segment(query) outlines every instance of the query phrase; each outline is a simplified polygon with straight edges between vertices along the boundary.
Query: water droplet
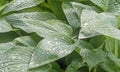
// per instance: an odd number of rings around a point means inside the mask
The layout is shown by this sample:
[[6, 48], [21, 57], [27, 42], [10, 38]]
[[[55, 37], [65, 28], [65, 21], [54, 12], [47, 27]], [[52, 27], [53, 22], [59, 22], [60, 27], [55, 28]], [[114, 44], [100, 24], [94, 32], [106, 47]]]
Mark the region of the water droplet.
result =
[[88, 26], [88, 23], [84, 23], [83, 26], [84, 27]]
[[16, 57], [17, 56], [13, 56], [12, 59], [15, 59]]

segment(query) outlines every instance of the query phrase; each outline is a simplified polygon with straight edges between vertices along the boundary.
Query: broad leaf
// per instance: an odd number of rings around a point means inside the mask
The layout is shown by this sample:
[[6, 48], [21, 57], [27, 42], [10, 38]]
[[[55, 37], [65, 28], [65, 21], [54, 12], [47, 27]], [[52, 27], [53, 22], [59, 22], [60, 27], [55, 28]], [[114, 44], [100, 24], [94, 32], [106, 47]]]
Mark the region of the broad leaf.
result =
[[49, 8], [49, 9], [53, 11], [53, 12], [56, 16], [57, 18], [61, 20], [65, 20], [65, 16], [62, 9], [61, 4], [62, 6], [62, 2], [57, 0], [48, 0]]
[[[43, 39], [37, 46], [38, 47], [28, 47], [31, 45], [30, 42], [35, 44], [34, 41], [27, 37], [27, 39], [25, 36], [26, 39], [22, 41], [22, 44], [25, 44], [20, 46], [15, 46], [19, 44], [18, 43], [14, 46], [15, 45], [11, 43], [1, 44], [0, 45], [5, 48], [3, 48], [0, 47], [1, 50], [0, 51], [1, 52], [0, 55], [0, 71], [3, 72], [8, 72], [6, 71], [13, 72], [30, 72], [28, 71], [32, 72], [41, 71], [41, 72], [45, 69], [32, 69], [30, 68], [35, 68], [40, 66], [44, 66], [44, 65], [52, 62], [67, 55], [72, 52], [74, 48], [75, 47], [70, 44], [73, 44], [72, 40], [70, 38], [61, 36], [55, 36], [55, 37]], [[24, 38], [22, 37], [20, 38], [18, 39], [20, 39]], [[26, 41], [29, 41], [29, 44], [27, 44], [28, 42]], [[4, 47], [8, 47], [6, 48]], [[27, 46], [24, 46], [25, 45]]]
[[[35, 43], [33, 42], [33, 38], [28, 37], [30, 36], [26, 36], [24, 37], [22, 37], [15, 39], [15, 41], [7, 43], [1, 43], [0, 46], [0, 72], [8, 72], [6, 71], [13, 72], [17, 72], [15, 71], [24, 72], [30, 72], [27, 70], [29, 70], [28, 65], [29, 67], [29, 60], [31, 59], [31, 55], [34, 50], [33, 49], [35, 48], [29, 47], [23, 47], [23, 46], [24, 44], [25, 46], [26, 44], [30, 46], [30, 43], [33, 43], [32, 45], [35, 44], [36, 42]], [[22, 43], [23, 45], [21, 45], [21, 46], [15, 46], [18, 45], [18, 42], [15, 42], [21, 39], [22, 39], [24, 38], [24, 41], [23, 39]], [[36, 71], [35, 72], [39, 70], [39, 71], [43, 71], [44, 70], [45, 71], [44, 67], [42, 67], [42, 69], [40, 68], [36, 70], [37, 69], [29, 71], [31, 72], [33, 72]], [[27, 41], [29, 41], [29, 44], [27, 44]], [[46, 68], [47, 70], [47, 67]]]
[[4, 54], [3, 53], [8, 51], [10, 49], [14, 47], [16, 45], [12, 42], [7, 42], [9, 43], [0, 43], [0, 54]]
[[98, 48], [102, 46], [103, 46], [106, 41], [106, 40], [105, 36], [96, 36], [92, 38], [91, 38], [89, 42], [91, 44], [96, 48]]
[[77, 70], [81, 67], [86, 66], [83, 64], [79, 62], [81, 61], [73, 60], [71, 64], [66, 68], [65, 72], [77, 72]]
[[[119, 34], [120, 36], [120, 32], [118, 28], [117, 30], [117, 25], [118, 23], [117, 18], [113, 15], [106, 13], [101, 13], [99, 14], [92, 10], [84, 9], [86, 10], [83, 10], [81, 17], [81, 23], [82, 29], [86, 29], [89, 31], [87, 32], [91, 34], [86, 36], [87, 37], [88, 37], [92, 35], [93, 36], [101, 34], [104, 35], [108, 36], [113, 38], [120, 39]], [[84, 32], [80, 31], [79, 38], [81, 38], [81, 34], [85, 35]]]
[[35, 47], [37, 44], [39, 40], [36, 40], [34, 39], [30, 36], [22, 36], [24, 37], [19, 37], [14, 40], [15, 41], [18, 43], [20, 43], [26, 46], [33, 47]]
[[19, 36], [16, 32], [10, 31], [11, 32], [0, 33], [0, 43], [5, 43], [13, 41], [13, 40]]
[[106, 60], [105, 62], [100, 65], [100, 67], [104, 69], [105, 71], [106, 72], [106, 71], [109, 72], [119, 72], [120, 70], [120, 68], [115, 64], [114, 63], [114, 62], [110, 60]]
[[4, 14], [12, 11], [18, 11], [23, 9], [28, 8], [35, 6], [36, 6], [41, 3], [45, 1], [43, 0], [14, 0], [6, 6], [3, 11]]
[[27, 72], [29, 64], [29, 60], [31, 59], [31, 55], [33, 51], [33, 48], [29, 47], [21, 47], [17, 46], [15, 47], [14, 47], [5, 52], [5, 53], [0, 55], [0, 72]]
[[108, 57], [119, 67], [120, 67], [120, 59], [118, 58], [113, 54], [112, 53], [108, 53]]
[[64, 2], [62, 6], [63, 10], [68, 21], [71, 26], [75, 29], [79, 27], [80, 27], [80, 22], [78, 17], [74, 9], [71, 4], [72, 3], [67, 2]]
[[118, 15], [120, 15], [120, 2], [116, 0], [98, 0], [100, 1], [96, 0], [91, 0], [91, 1], [100, 7], [105, 11]]
[[85, 60], [87, 63], [89, 67], [89, 71], [90, 70], [97, 65], [105, 61], [106, 55], [104, 51], [100, 49], [89, 50], [87, 49], [81, 49], [80, 54]]
[[51, 66], [53, 65], [49, 64], [47, 65], [46, 65], [39, 67], [31, 69], [28, 71], [26, 72], [49, 72], [51, 70]]
[[14, 26], [14, 27], [19, 28], [23, 30], [28, 33], [35, 32], [36, 32], [39, 36], [46, 37], [56, 34], [61, 34], [70, 35], [71, 37], [72, 32], [72, 28], [64, 23], [60, 21], [56, 20], [50, 20], [45, 22], [45, 21], [36, 20], [28, 19], [18, 19], [14, 17], [15, 18], [10, 18], [10, 16], [7, 20], [8, 22]]
[[86, 49], [91, 50], [95, 48], [91, 45], [91, 44], [87, 42], [82, 40], [78, 40], [77, 43], [76, 47], [78, 47], [74, 50], [79, 53], [81, 49]]
[[5, 22], [7, 21], [3, 18], [0, 18], [0, 33], [7, 32], [12, 30], [12, 28], [8, 22]]
[[7, 16], [7, 18], [11, 18], [11, 19], [15, 17], [17, 17], [19, 19], [28, 19], [39, 20], [44, 21], [54, 19], [56, 19], [55, 15], [51, 14], [53, 13], [45, 12], [29, 12], [25, 13], [18, 13]]
[[79, 53], [78, 53], [74, 51], [72, 53], [68, 55], [65, 59], [65, 64], [67, 65], [71, 64], [72, 61], [77, 60], [80, 62], [82, 61], [82, 58]]
[[109, 6], [109, 1], [111, 0], [98, 0], [100, 1], [96, 0], [89, 0], [91, 1], [100, 7], [105, 11], [107, 11]]
[[91, 9], [93, 8], [87, 5], [83, 5], [85, 4], [75, 2], [71, 2], [72, 6], [76, 13], [79, 19], [80, 22], [80, 17], [83, 9]]
[[31, 61], [30, 62], [30, 66], [29, 67], [31, 68], [44, 65], [54, 61], [65, 56], [69, 54], [73, 51], [74, 47], [74, 45], [72, 45], [73, 43], [71, 39], [65, 36], [60, 36], [54, 37], [55, 36], [48, 38], [44, 39], [37, 45], [37, 49], [32, 55]]

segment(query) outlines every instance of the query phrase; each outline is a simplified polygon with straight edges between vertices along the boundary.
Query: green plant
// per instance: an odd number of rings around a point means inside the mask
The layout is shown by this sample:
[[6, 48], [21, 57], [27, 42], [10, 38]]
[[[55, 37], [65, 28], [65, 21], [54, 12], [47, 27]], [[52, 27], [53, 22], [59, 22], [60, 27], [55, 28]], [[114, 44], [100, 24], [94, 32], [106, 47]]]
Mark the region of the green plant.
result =
[[119, 0], [0, 0], [0, 72], [120, 72], [120, 37], [120, 2]]

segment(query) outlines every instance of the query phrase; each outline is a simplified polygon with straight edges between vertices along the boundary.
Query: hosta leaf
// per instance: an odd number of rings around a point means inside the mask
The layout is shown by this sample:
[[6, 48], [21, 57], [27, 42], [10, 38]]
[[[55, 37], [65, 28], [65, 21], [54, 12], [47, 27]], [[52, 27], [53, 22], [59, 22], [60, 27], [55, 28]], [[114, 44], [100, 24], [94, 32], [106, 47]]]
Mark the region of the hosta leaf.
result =
[[87, 63], [89, 67], [89, 71], [90, 70], [94, 67], [100, 63], [104, 62], [105, 60], [106, 54], [104, 53], [105, 52], [100, 49], [95, 49], [91, 51], [92, 50], [85, 49], [81, 49], [80, 54], [85, 60]]
[[86, 49], [90, 50], [94, 49], [94, 48], [91, 44], [87, 42], [82, 40], [78, 40], [77, 45], [76, 47], [78, 47], [74, 50], [79, 53], [81, 49]]
[[43, 0], [14, 0], [5, 7], [7, 8], [4, 8], [3, 12], [4, 14], [12, 11], [18, 11], [23, 9], [32, 7], [36, 6], [41, 3], [45, 1]]
[[109, 6], [109, 0], [98, 0], [100, 1], [96, 0], [89, 0], [91, 1], [100, 7], [105, 11], [107, 11], [107, 10]]
[[14, 47], [10, 49], [6, 52], [5, 53], [0, 55], [0, 72], [27, 72], [29, 64], [29, 61], [31, 57], [32, 51], [33, 53], [33, 48], [29, 47], [20, 47], [16, 46], [18, 47]]
[[14, 39], [18, 37], [19, 36], [15, 33], [17, 32], [9, 31], [11, 32], [0, 33], [0, 43], [5, 43], [13, 41]]
[[72, 64], [70, 63], [75, 60], [79, 60], [80, 63], [82, 60], [82, 58], [79, 53], [78, 53], [74, 51], [66, 57], [65, 60], [66, 65]]
[[32, 32], [36, 32], [39, 36], [46, 37], [51, 36], [51, 35], [60, 33], [61, 34], [71, 35], [72, 33], [72, 28], [64, 23], [60, 21], [56, 20], [50, 20], [45, 22], [45, 21], [36, 20], [26, 19], [22, 19], [20, 20], [14, 17], [12, 20], [12, 18], [8, 18], [7, 21], [14, 26], [14, 27], [19, 28], [25, 31], [26, 32], [31, 33]]
[[120, 70], [120, 68], [115, 64], [114, 63], [114, 62], [110, 60], [106, 60], [105, 62], [100, 65], [100, 67], [104, 69], [105, 71], [110, 72], [119, 72]]
[[29, 70], [28, 65], [29, 67], [29, 61], [32, 51], [33, 51], [32, 48], [28, 47], [16, 47], [14, 48], [10, 48], [12, 49], [2, 55], [0, 55], [1, 59], [0, 57], [1, 60], [0, 61], [1, 66], [0, 64], [0, 71], [3, 72], [17, 72], [15, 71], [22, 72], [39, 72], [37, 71], [42, 72], [48, 72], [49, 68], [50, 70], [50, 65], [46, 65], [38, 68], [32, 69]]
[[29, 67], [31, 68], [44, 65], [54, 61], [67, 55], [73, 51], [74, 47], [74, 45], [70, 45], [73, 43], [71, 39], [65, 36], [60, 36], [54, 37], [55, 36], [48, 38], [44, 39], [37, 45], [37, 49], [33, 54], [30, 62], [30, 66]]
[[37, 68], [31, 69], [27, 72], [49, 72], [50, 69], [51, 71], [51, 64], [47, 64], [49, 65], [45, 65]]
[[105, 36], [96, 36], [92, 38], [91, 39], [89, 42], [91, 44], [96, 48], [98, 48], [102, 46], [103, 46], [103, 45], [106, 41], [106, 40]]
[[62, 2], [57, 0], [48, 0], [49, 8], [51, 9], [58, 19], [65, 20], [65, 16], [62, 9], [61, 4], [62, 6]]
[[76, 12], [80, 22], [80, 17], [83, 9], [91, 9], [93, 8], [87, 5], [83, 5], [85, 4], [75, 2], [71, 2], [72, 5], [75, 11]]
[[6, 22], [6, 20], [2, 18], [0, 18], [0, 33], [7, 32], [12, 30], [12, 28], [8, 22]]
[[[81, 17], [81, 23], [82, 29], [86, 29], [90, 31], [87, 32], [91, 34], [90, 35], [92, 34], [92, 36], [94, 36], [98, 34], [100, 34], [108, 36], [113, 38], [120, 39], [119, 34], [120, 36], [120, 31], [116, 28], [118, 23], [117, 18], [113, 15], [106, 13], [101, 13], [99, 14], [94, 11], [86, 9], [84, 10], [83, 11]], [[81, 31], [79, 37], [80, 38], [81, 38], [81, 34], [83, 34], [85, 33]], [[89, 35], [87, 36], [89, 37]]]
[[[33, 40], [25, 36], [26, 40], [25, 38], [22, 42], [23, 44], [27, 44], [26, 46], [23, 45], [19, 46], [18, 45], [18, 44], [15, 45], [12, 43], [11, 42], [9, 43], [0, 44], [0, 72], [18, 72], [16, 71], [21, 72], [39, 72], [37, 71], [42, 72], [48, 72], [49, 70], [49, 66], [45, 67], [43, 66], [45, 65], [58, 59], [63, 57], [67, 55], [73, 51], [74, 46], [70, 44], [73, 44], [72, 40], [68, 37], [64, 36], [56, 36], [44, 39], [36, 46], [38, 47], [33, 47], [31, 46], [30, 48], [30, 42], [35, 44]], [[20, 39], [24, 38], [22, 37], [18, 38]], [[28, 40], [29, 42], [29, 43], [28, 45], [27, 42]], [[44, 67], [40, 67], [38, 66], [42, 66]], [[39, 70], [38, 68], [35, 67], [39, 67]]]
[[83, 64], [79, 62], [81, 61], [73, 60], [71, 64], [66, 68], [65, 72], [77, 72], [77, 70], [81, 67], [86, 66]]
[[78, 17], [74, 9], [71, 4], [72, 3], [67, 2], [64, 2], [62, 6], [63, 10], [68, 21], [71, 26], [75, 29], [79, 27], [80, 27], [80, 22]]
[[105, 11], [115, 14], [120, 15], [120, 2], [116, 0], [98, 0], [100, 1], [96, 0], [91, 0], [91, 1], [100, 7]]
[[110, 53], [108, 55], [111, 60], [119, 67], [120, 67], [120, 59], [115, 56], [114, 54]]
[[86, 28], [81, 28], [81, 29], [79, 33], [79, 39], [83, 39], [92, 37], [100, 35], [100, 34], [92, 30], [90, 30]]
[[10, 49], [14, 47], [16, 45], [12, 42], [7, 42], [9, 43], [0, 43], [0, 54], [4, 54], [3, 53], [8, 51]]
[[56, 18], [52, 13], [46, 12], [39, 12], [41, 13], [37, 12], [29, 12], [25, 13], [21, 13], [13, 14], [9, 16], [8, 17], [8, 18], [12, 18], [16, 17], [20, 19], [28, 19], [39, 20], [44, 21], [53, 19], [57, 19]]
[[[15, 71], [22, 72], [39, 72], [37, 71], [41, 72], [45, 71], [43, 72], [48, 72], [49, 68], [50, 70], [50, 65], [40, 66], [42, 67], [31, 69], [29, 71], [29, 62], [31, 58], [33, 51], [34, 53], [34, 48], [32, 47], [33, 46], [29, 47], [31, 45], [35, 46], [33, 45], [36, 45], [36, 42], [33, 40], [36, 40], [32, 37], [34, 36], [25, 36], [18, 38], [13, 41], [14, 42], [5, 43], [1, 43], [0, 46], [0, 72], [17, 72]], [[20, 44], [17, 43], [20, 43], [24, 45], [19, 46], [15, 46]], [[23, 39], [23, 41], [20, 41], [20, 39]], [[25, 46], [26, 44], [26, 48]], [[27, 46], [28, 44], [28, 47]]]
[[[119, 49], [118, 44], [118, 40], [114, 39], [115, 38], [106, 37], [105, 46], [106, 51], [111, 52], [109, 53], [113, 53], [114, 52], [116, 56], [118, 56], [118, 52], [117, 54], [118, 51], [117, 49]], [[116, 52], [115, 50], [117, 50]]]
[[57, 62], [53, 62], [52, 64], [51, 62], [51, 69], [47, 72], [52, 72], [52, 70], [55, 70], [57, 72], [63, 72], [63, 70], [62, 70]]
[[25, 46], [29, 46], [34, 47], [36, 46], [38, 42], [35, 40], [30, 36], [25, 36], [17, 38], [14, 40], [14, 41], [18, 42], [25, 45]]

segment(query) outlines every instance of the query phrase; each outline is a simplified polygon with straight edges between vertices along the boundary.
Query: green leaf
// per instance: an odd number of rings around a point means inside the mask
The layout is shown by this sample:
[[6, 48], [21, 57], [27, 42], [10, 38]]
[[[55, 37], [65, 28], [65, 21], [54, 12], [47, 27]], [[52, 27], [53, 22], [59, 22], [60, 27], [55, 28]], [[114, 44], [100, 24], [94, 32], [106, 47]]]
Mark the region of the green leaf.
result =
[[29, 64], [29, 60], [30, 60], [33, 49], [34, 48], [28, 47], [20, 47], [16, 46], [18, 47], [14, 47], [10, 49], [3, 54], [0, 55], [0, 72], [8, 72], [6, 71], [13, 72], [18, 72], [16, 71], [20, 72], [19, 71], [23, 72], [27, 72]]
[[71, 4], [72, 3], [67, 2], [63, 2], [63, 3], [62, 7], [65, 15], [67, 19], [69, 24], [75, 29], [79, 27], [80, 27], [80, 22], [78, 17], [74, 9]]
[[63, 71], [60, 67], [56, 62], [52, 62], [54, 63], [51, 63], [51, 69], [47, 72], [51, 71], [50, 72], [52, 72], [52, 70], [55, 70], [57, 72], [63, 72]]
[[[83, 11], [81, 17], [81, 23], [82, 29], [86, 29], [87, 31], [87, 33], [89, 33], [86, 37], [94, 36], [102, 34], [103, 35], [105, 35], [116, 39], [120, 39], [119, 34], [120, 36], [120, 32], [119, 29], [116, 28], [118, 23], [118, 21], [116, 17], [115, 16], [108, 13], [99, 13], [101, 14], [94, 12], [96, 11], [86, 9], [84, 10]], [[79, 38], [82, 38], [81, 34], [85, 35], [84, 32], [80, 31]]]
[[8, 22], [5, 22], [7, 21], [3, 18], [0, 18], [0, 33], [2, 33], [7, 32], [12, 30], [12, 28]]
[[105, 11], [118, 15], [120, 15], [120, 2], [116, 0], [98, 0], [100, 1], [96, 0], [90, 0], [95, 4], [99, 6], [99, 7]]
[[33, 36], [22, 36], [24, 37], [19, 37], [14, 40], [15, 41], [29, 47], [35, 47], [39, 41], [40, 40], [36, 40], [31, 37]]
[[108, 57], [119, 67], [120, 67], [120, 59], [118, 58], [113, 54], [112, 53], [108, 53]]
[[13, 11], [17, 11], [27, 8], [33, 7], [38, 5], [43, 2], [45, 1], [43, 0], [14, 0], [6, 6], [3, 11], [3, 14]]
[[0, 43], [5, 43], [13, 41], [14, 39], [18, 37], [19, 36], [15, 33], [17, 32], [9, 31], [11, 32], [0, 33]]
[[[14, 19], [15, 19], [17, 16], [17, 19], [30, 19], [44, 21], [49, 20], [56, 19], [55, 15], [51, 14], [53, 13], [47, 12], [28, 12], [24, 13], [18, 13], [7, 16], [7, 18]], [[14, 18], [14, 17], [15, 17], [15, 18]]]
[[[11, 43], [0, 44], [0, 46], [3, 46], [1, 47], [0, 48], [0, 71], [3, 72], [9, 71], [12, 72], [18, 72], [16, 71], [25, 72], [35, 72], [39, 71], [40, 72], [44, 71], [47, 72], [47, 68], [48, 68], [50, 67], [45, 68], [44, 65], [45, 65], [52, 62], [65, 56], [72, 52], [74, 48], [73, 43], [71, 39], [65, 36], [55, 36], [51, 38], [47, 38], [42, 40], [37, 46], [38, 47], [33, 47], [31, 46], [30, 48], [30, 42], [35, 44], [30, 38], [25, 36], [24, 40], [22, 42], [23, 44], [27, 44], [28, 42], [26, 41], [29, 41], [29, 46], [22, 46], [24, 45], [18, 46], [18, 44], [14, 45], [15, 44]], [[42, 66], [44, 67], [38, 69], [39, 68], [35, 68], [38, 67]], [[20, 38], [18, 39], [20, 39], [24, 38], [22, 37]]]
[[61, 4], [62, 6], [62, 2], [57, 0], [48, 0], [49, 8], [51, 9], [58, 19], [63, 20], [65, 20], [65, 16], [62, 9]]
[[76, 43], [76, 47], [78, 47], [74, 50], [78, 53], [80, 53], [81, 48], [82, 49], [86, 49], [91, 50], [95, 48], [91, 45], [91, 44], [87, 42], [82, 40], [78, 40]]
[[[111, 52], [109, 53], [114, 53], [114, 52], [116, 48], [116, 39], [107, 37], [106, 39], [105, 46], [106, 51]], [[118, 46], [118, 45], [117, 44], [117, 46]]]
[[105, 62], [100, 65], [100, 67], [104, 69], [105, 71], [106, 72], [106, 71], [109, 72], [119, 72], [120, 70], [120, 68], [116, 65], [115, 65], [113, 61], [109, 60], [106, 60]]
[[8, 22], [14, 26], [14, 27], [19, 28], [23, 30], [28, 33], [34, 32], [38, 34], [39, 36], [46, 37], [56, 34], [63, 34], [71, 36], [72, 32], [72, 28], [64, 23], [60, 21], [56, 20], [41, 21], [39, 20], [25, 19], [20, 19], [20, 20], [14, 17], [13, 19], [9, 17], [7, 20]]
[[80, 63], [82, 60], [82, 58], [79, 53], [78, 53], [74, 51], [72, 53], [68, 55], [65, 59], [65, 64], [67, 65], [71, 64], [71, 62], [75, 60], [79, 60]]
[[77, 72], [77, 70], [81, 67], [86, 66], [84, 64], [80, 63], [81, 62], [77, 60], [73, 60], [71, 64], [66, 68], [65, 72]]
[[4, 5], [7, 1], [8, 0], [1, 0], [0, 2], [0, 6]]
[[14, 47], [16, 45], [12, 42], [7, 42], [9, 43], [0, 43], [0, 54], [2, 54], [6, 52], [10, 49]]
[[79, 39], [83, 39], [92, 37], [100, 35], [100, 34], [92, 30], [85, 28], [81, 28], [80, 32], [79, 33]]
[[49, 65], [45, 65], [37, 68], [31, 69], [28, 71], [26, 72], [49, 72], [49, 71], [51, 68], [51, 64], [47, 64]]
[[71, 2], [72, 6], [74, 9], [79, 19], [80, 22], [80, 17], [83, 9], [92, 9], [92, 7], [87, 5], [81, 4], [83, 3]]
[[89, 0], [91, 1], [97, 5], [105, 11], [107, 11], [107, 10], [109, 6], [109, 0], [98, 0], [100, 1], [96, 0]]
[[32, 68], [44, 65], [59, 59], [69, 54], [73, 51], [74, 47], [73, 43], [71, 39], [65, 36], [56, 36], [54, 37], [55, 36], [48, 38], [44, 39], [37, 45], [37, 49], [33, 54], [30, 62], [30, 66], [28, 67]]
[[104, 51], [100, 49], [89, 50], [87, 49], [81, 49], [80, 54], [85, 60], [87, 63], [89, 67], [89, 71], [90, 70], [97, 65], [105, 61], [106, 55]]
[[92, 38], [91, 38], [89, 42], [90, 44], [94, 46], [94, 48], [98, 48], [102, 46], [103, 46], [103, 45], [106, 41], [106, 40], [105, 36], [96, 36]]

